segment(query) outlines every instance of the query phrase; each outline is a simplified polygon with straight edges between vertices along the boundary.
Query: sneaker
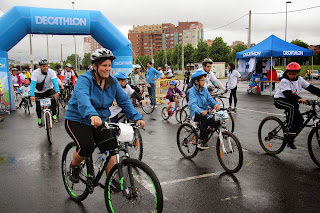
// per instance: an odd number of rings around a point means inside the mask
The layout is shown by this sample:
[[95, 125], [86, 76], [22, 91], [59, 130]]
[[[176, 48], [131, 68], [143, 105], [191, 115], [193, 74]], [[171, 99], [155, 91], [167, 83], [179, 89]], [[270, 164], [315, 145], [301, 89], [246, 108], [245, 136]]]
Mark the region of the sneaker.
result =
[[110, 188], [113, 193], [119, 193], [121, 190], [121, 186], [119, 182], [114, 179], [112, 179], [112, 182]]
[[53, 121], [51, 122], [55, 123], [59, 122], [57, 120], [57, 116], [55, 114], [53, 117]]
[[233, 110], [236, 114], [237, 111], [237, 108], [235, 106]]
[[72, 165], [72, 162], [70, 165], [71, 173], [71, 175], [69, 177], [70, 181], [72, 181], [74, 183], [79, 183], [80, 178], [79, 175], [81, 169], [80, 166]]
[[204, 150], [209, 148], [208, 144], [202, 141], [203, 142], [199, 142], [199, 145], [198, 143], [197, 148]]
[[41, 128], [43, 127], [42, 121], [39, 117], [38, 122], [38, 127]]
[[295, 146], [293, 141], [291, 141], [287, 143], [287, 146], [292, 149], [296, 149], [296, 146]]

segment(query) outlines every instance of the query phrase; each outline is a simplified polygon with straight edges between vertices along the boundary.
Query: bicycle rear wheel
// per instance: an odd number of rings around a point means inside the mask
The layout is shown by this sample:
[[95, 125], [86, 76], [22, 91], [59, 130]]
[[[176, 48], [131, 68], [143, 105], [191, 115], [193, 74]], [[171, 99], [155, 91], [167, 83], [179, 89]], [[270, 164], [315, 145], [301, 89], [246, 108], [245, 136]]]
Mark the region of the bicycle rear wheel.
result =
[[145, 96], [144, 94], [144, 99], [146, 102], [145, 106], [142, 107], [143, 111], [147, 114], [151, 114], [154, 110], [155, 109], [155, 105], [152, 105], [152, 99], [153, 97], [151, 95], [147, 94]]
[[161, 112], [162, 117], [164, 120], [168, 120], [170, 116], [169, 115], [167, 109], [167, 107], [164, 107], [162, 110], [162, 114]]
[[46, 127], [47, 136], [49, 144], [52, 144], [52, 123], [51, 114], [47, 112], [46, 114], [45, 112]]
[[[119, 164], [117, 164], [112, 168], [107, 177], [104, 192], [105, 196], [105, 200], [108, 212], [135, 213], [140, 213], [147, 212], [145, 213], [156, 212], [162, 212], [163, 206], [163, 196], [161, 186], [159, 181], [156, 175], [149, 166], [138, 160], [129, 158], [125, 159], [121, 162], [121, 169], [124, 176], [120, 177], [119, 170]], [[113, 189], [113, 185], [115, 181], [121, 186], [118, 193]], [[126, 192], [127, 196], [124, 196], [124, 192]]]
[[229, 119], [225, 121], [225, 123], [223, 125], [224, 128], [228, 131], [233, 133], [234, 131], [235, 126], [233, 117], [231, 113], [231, 112], [228, 111]]
[[278, 154], [283, 151], [285, 147], [284, 136], [284, 126], [282, 121], [278, 118], [274, 116], [268, 116], [262, 120], [259, 126], [258, 132], [258, 136], [259, 142], [264, 151], [269, 154], [273, 155]]
[[188, 121], [192, 118], [190, 118], [190, 113], [188, 105], [185, 105], [181, 110], [180, 116], [181, 118], [180, 117], [181, 123], [183, 123]]
[[181, 154], [186, 158], [192, 158], [196, 156], [198, 152], [197, 143], [198, 145], [198, 139], [199, 137], [196, 131], [196, 130], [191, 124], [187, 123], [183, 123], [179, 128], [177, 132], [177, 142], [178, 148]]
[[[224, 131], [223, 133], [222, 131], [223, 140], [224, 140], [221, 144], [220, 138], [218, 137], [216, 146], [216, 150], [219, 161], [221, 165], [225, 170], [227, 172], [231, 173], [235, 173], [239, 171], [241, 169], [243, 161], [243, 153], [241, 145], [237, 137], [232, 133], [228, 131]], [[225, 150], [223, 150], [222, 144], [223, 145]]]
[[319, 167], [320, 167], [320, 126], [313, 128], [310, 133], [308, 137], [308, 151], [311, 158], [315, 164]]
[[134, 129], [134, 136], [133, 140], [128, 146], [128, 150], [130, 157], [131, 158], [141, 160], [143, 155], [143, 143], [141, 135], [139, 129]]
[[224, 102], [223, 102], [222, 98], [221, 98], [218, 96], [212, 96], [215, 101], [220, 105], [220, 108], [225, 108]]
[[88, 196], [89, 192], [87, 189], [87, 175], [88, 177], [87, 164], [88, 160], [82, 162], [80, 166], [81, 169], [80, 174], [80, 179], [79, 183], [73, 183], [70, 179], [69, 181], [69, 177], [71, 174], [71, 170], [70, 166], [73, 158], [73, 154], [77, 147], [75, 142], [70, 142], [65, 148], [63, 152], [62, 157], [61, 168], [63, 181], [65, 188], [72, 200], [79, 202], [83, 200]]

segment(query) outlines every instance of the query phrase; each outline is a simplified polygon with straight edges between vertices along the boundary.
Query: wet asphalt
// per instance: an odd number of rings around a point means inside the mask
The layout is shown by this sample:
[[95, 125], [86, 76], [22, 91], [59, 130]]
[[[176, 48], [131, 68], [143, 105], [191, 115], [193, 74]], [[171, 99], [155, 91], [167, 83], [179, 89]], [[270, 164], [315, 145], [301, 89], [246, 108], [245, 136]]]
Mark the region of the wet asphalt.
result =
[[[320, 212], [320, 170], [313, 162], [308, 154], [307, 143], [307, 138], [311, 128], [305, 128], [296, 140], [297, 150], [286, 149], [277, 156], [266, 155], [259, 144], [257, 134], [259, 124], [264, 117], [271, 115], [281, 116], [283, 112], [274, 107], [272, 97], [267, 95], [260, 96], [246, 94], [247, 82], [240, 82], [238, 89], [238, 112], [233, 115], [235, 122], [235, 134], [239, 139], [243, 148], [244, 160], [242, 169], [234, 175], [226, 174], [219, 163], [215, 152], [216, 134], [209, 141], [210, 149], [199, 153], [193, 160], [184, 159], [176, 146], [176, 135], [179, 125], [173, 116], [168, 121], [164, 121], [161, 116], [161, 109], [166, 105], [158, 105], [155, 111], [150, 115], [143, 115], [146, 125], [146, 130], [142, 132], [144, 147], [143, 161], [149, 165], [156, 173], [161, 183], [164, 194], [164, 212], [200, 213], [205, 212]], [[0, 123], [0, 212], [72, 212], [81, 213], [106, 212], [102, 189], [97, 187], [93, 193], [80, 203], [76, 203], [70, 199], [64, 187], [61, 172], [61, 160], [63, 149], [71, 139], [64, 129], [63, 110], [60, 109], [60, 121], [53, 126], [53, 145], [48, 144], [45, 129], [37, 127], [35, 108], [34, 106], [30, 115], [26, 115], [23, 110], [18, 110], [8, 115], [4, 115], [5, 121]], [[314, 97], [305, 92], [301, 94], [308, 99]], [[226, 106], [228, 106], [228, 100], [224, 99]], [[308, 108], [302, 105], [302, 110]]]

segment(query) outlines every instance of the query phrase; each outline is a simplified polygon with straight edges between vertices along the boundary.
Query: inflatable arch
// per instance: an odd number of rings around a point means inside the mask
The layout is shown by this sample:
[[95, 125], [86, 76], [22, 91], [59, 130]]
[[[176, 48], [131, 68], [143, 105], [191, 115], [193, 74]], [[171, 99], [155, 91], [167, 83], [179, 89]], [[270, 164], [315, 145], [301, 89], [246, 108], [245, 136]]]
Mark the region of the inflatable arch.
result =
[[100, 44], [104, 47], [112, 50], [115, 56], [117, 57], [113, 64], [112, 72], [123, 71], [127, 73], [131, 72], [132, 66], [132, 56], [131, 43], [100, 11], [75, 10], [40, 8], [16, 6], [12, 8], [0, 18], [0, 89], [2, 88], [4, 95], [1, 99], [2, 103], [10, 104], [10, 110], [13, 109], [14, 105], [12, 100], [13, 92], [9, 74], [8, 51], [12, 48], [22, 39], [28, 34], [72, 35], [90, 35]]

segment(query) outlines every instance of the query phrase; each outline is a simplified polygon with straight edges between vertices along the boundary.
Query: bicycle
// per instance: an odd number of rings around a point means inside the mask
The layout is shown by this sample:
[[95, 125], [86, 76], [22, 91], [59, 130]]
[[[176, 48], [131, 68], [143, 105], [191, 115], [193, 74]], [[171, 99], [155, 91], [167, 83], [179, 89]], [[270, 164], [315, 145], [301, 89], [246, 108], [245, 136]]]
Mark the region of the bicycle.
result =
[[43, 124], [45, 128], [47, 133], [47, 136], [49, 144], [52, 144], [52, 131], [53, 125], [52, 116], [52, 112], [50, 108], [51, 104], [51, 99], [53, 99], [53, 97], [48, 97], [50, 98], [36, 98], [36, 101], [40, 101], [40, 105], [42, 113], [41, 114], [42, 126]]
[[[287, 143], [287, 140], [285, 140], [287, 134], [285, 130], [286, 126], [286, 119], [283, 119], [283, 121], [277, 117], [273, 116], [268, 116], [262, 120], [259, 126], [258, 132], [258, 136], [259, 142], [263, 150], [267, 153], [271, 155], [275, 155], [281, 153], [284, 149]], [[311, 158], [316, 165], [320, 168], [320, 124], [320, 118], [316, 109], [316, 106], [320, 107], [320, 102], [313, 100], [308, 100], [305, 105], [311, 106], [311, 109], [301, 114], [306, 117], [305, 121], [300, 128], [299, 128], [295, 137], [296, 138], [302, 130], [306, 127], [312, 127], [308, 137], [308, 151]], [[313, 125], [307, 125], [311, 120], [313, 121]]]
[[162, 117], [164, 120], [168, 120], [171, 116], [173, 116], [174, 113], [175, 115], [175, 117], [178, 122], [181, 123], [181, 109], [180, 105], [179, 101], [180, 103], [180, 98], [178, 98], [178, 102], [177, 106], [174, 107], [173, 110], [171, 110], [172, 106], [169, 111], [167, 111], [167, 107], [164, 107], [162, 110]]
[[[135, 128], [136, 124], [118, 124], [105, 122], [103, 130], [106, 129], [112, 129], [117, 134], [118, 147], [114, 150], [116, 153], [117, 164], [113, 166], [108, 174], [104, 185], [99, 182], [111, 157], [109, 154], [105, 160], [102, 156], [97, 158], [96, 164], [98, 168], [97, 173], [95, 170], [92, 156], [81, 163], [80, 179], [79, 183], [73, 183], [68, 178], [71, 173], [70, 167], [72, 160], [73, 153], [76, 147], [76, 142], [70, 142], [63, 151], [61, 167], [62, 171], [62, 176], [65, 188], [72, 200], [79, 202], [87, 198], [88, 195], [93, 193], [95, 187], [99, 186], [104, 189], [105, 202], [107, 207], [108, 212], [162, 212], [163, 206], [163, 196], [160, 183], [156, 175], [150, 167], [143, 162], [136, 159], [131, 159], [128, 150], [128, 145], [132, 139], [128, 135], [127, 127]], [[119, 188], [115, 189], [113, 185], [116, 183], [121, 186]], [[124, 152], [124, 155], [120, 156], [120, 152]], [[122, 126], [124, 125], [128, 126], [125, 128]], [[125, 134], [129, 137], [124, 137]], [[102, 154], [107, 154], [107, 151]], [[129, 135], [132, 135], [132, 131]]]
[[22, 95], [22, 105], [20, 105], [24, 108], [25, 112], [26, 113], [30, 114], [30, 108], [31, 104], [30, 97], [25, 95]]
[[[226, 130], [224, 124], [228, 118], [229, 113], [225, 109], [225, 111], [214, 112], [214, 114], [209, 116], [214, 116], [217, 123], [215, 125], [212, 129], [209, 125], [207, 130], [209, 134], [205, 140], [207, 143], [215, 132], [219, 133], [218, 134], [218, 138], [216, 144], [216, 153], [218, 157], [219, 162], [226, 172], [232, 173], [236, 173], [241, 169], [243, 161], [243, 153], [241, 145], [237, 137], [233, 133]], [[183, 123], [179, 128], [177, 134], [177, 142], [178, 148], [180, 152], [185, 158], [189, 159], [194, 158], [197, 154], [199, 150], [198, 146], [199, 142], [199, 135], [200, 131], [198, 122], [193, 124], [187, 123]], [[213, 113], [209, 111], [210, 114]]]
[[151, 114], [154, 110], [155, 109], [155, 105], [152, 105], [152, 101], [151, 101], [153, 97], [151, 96], [153, 95], [148, 94], [148, 90], [145, 87], [147, 86], [144, 84], [139, 84], [138, 87], [140, 91], [141, 92], [139, 92], [143, 99], [144, 101], [145, 99], [146, 103], [144, 106], [141, 105], [137, 99], [133, 98], [132, 101], [134, 106], [141, 106], [142, 110], [147, 114]]
[[67, 84], [69, 85], [65, 85], [64, 88], [63, 92], [62, 93], [60, 97], [59, 95], [59, 100], [61, 104], [62, 107], [65, 108], [68, 102], [71, 98], [73, 89], [73, 85], [71, 84]]

